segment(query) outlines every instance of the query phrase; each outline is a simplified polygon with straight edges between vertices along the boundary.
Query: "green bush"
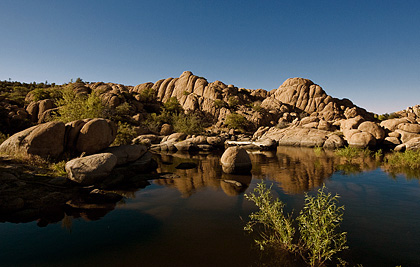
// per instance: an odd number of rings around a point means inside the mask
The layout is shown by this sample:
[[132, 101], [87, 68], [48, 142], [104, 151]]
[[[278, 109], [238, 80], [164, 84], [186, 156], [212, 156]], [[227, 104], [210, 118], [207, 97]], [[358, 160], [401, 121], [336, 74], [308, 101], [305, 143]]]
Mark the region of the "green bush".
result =
[[203, 125], [202, 121], [197, 115], [193, 114], [174, 114], [172, 118], [173, 125], [176, 132], [180, 132], [191, 135], [196, 134], [201, 134], [203, 131]]
[[348, 248], [346, 245], [346, 232], [337, 232], [343, 217], [344, 206], [337, 206], [339, 195], [332, 196], [331, 193], [324, 193], [325, 186], [318, 190], [317, 196], [313, 196], [305, 195], [305, 204], [303, 209], [297, 219], [299, 223], [299, 230], [301, 238], [301, 244], [307, 252], [306, 261], [312, 266], [319, 266], [323, 265], [325, 261], [334, 259], [332, 257], [337, 253]]
[[406, 150], [408, 151], [400, 152], [396, 152], [386, 155], [385, 160], [386, 165], [391, 168], [398, 169], [398, 168], [419, 169], [420, 167], [420, 150]]
[[217, 109], [223, 108], [221, 107], [227, 108], [229, 107], [227, 103], [224, 101], [219, 99], [215, 99], [217, 100], [214, 100], [214, 104]]
[[272, 186], [268, 189], [264, 183], [259, 183], [254, 190], [254, 193], [244, 195], [246, 199], [254, 202], [259, 209], [258, 211], [249, 215], [250, 220], [243, 229], [249, 232], [253, 232], [254, 228], [258, 225], [263, 227], [256, 228], [264, 231], [259, 231], [260, 240], [255, 240], [262, 250], [267, 246], [280, 247], [287, 250], [294, 251], [296, 246], [293, 242], [295, 231], [293, 225], [293, 221], [290, 216], [284, 216], [284, 208], [285, 204], [278, 199], [273, 200], [270, 190]]
[[176, 97], [172, 97], [165, 103], [164, 104], [164, 110], [165, 110], [170, 113], [176, 113], [176, 114], [180, 113], [184, 111], [182, 107]]
[[238, 97], [232, 96], [230, 98], [229, 96], [228, 103], [229, 108], [233, 108], [233, 109], [237, 108], [238, 104], [239, 106], [239, 101]]
[[335, 149], [335, 154], [338, 156], [343, 157], [349, 162], [351, 162], [354, 158], [362, 156], [370, 156], [374, 153], [372, 151], [367, 148], [365, 149], [357, 148], [348, 146], [346, 147], [337, 149], [336, 151]]
[[232, 114], [227, 115], [225, 123], [228, 128], [231, 128], [243, 131], [246, 131], [249, 125], [249, 123], [245, 117], [241, 115], [236, 113], [232, 113]]
[[[305, 195], [305, 204], [297, 219], [298, 226], [297, 231], [294, 222], [290, 215], [285, 215], [284, 210], [285, 205], [279, 199], [273, 200], [270, 191], [271, 187], [267, 189], [265, 184], [262, 182], [257, 185], [252, 194], [244, 196], [249, 200], [254, 202], [259, 210], [250, 215], [250, 220], [243, 229], [250, 232], [255, 230], [259, 231], [259, 239], [255, 240], [261, 249], [268, 247], [279, 249], [299, 254], [310, 266], [322, 266], [326, 261], [331, 260], [339, 252], [348, 248], [346, 245], [346, 233], [338, 231], [343, 216], [344, 206], [337, 206], [339, 195], [332, 196], [331, 193], [325, 193], [325, 186], [318, 190], [318, 194], [314, 196]], [[336, 258], [343, 264], [343, 260]]]
[[99, 97], [95, 94], [91, 94], [87, 96], [75, 94], [71, 89], [68, 89], [63, 91], [62, 99], [58, 100], [57, 104], [59, 107], [59, 112], [52, 117], [53, 120], [59, 120], [64, 122], [68, 122], [76, 120], [91, 118], [105, 118], [107, 113], [107, 109], [102, 103]]
[[144, 90], [139, 94], [139, 101], [142, 102], [148, 103], [152, 102], [156, 102], [156, 94], [155, 90], [151, 88], [148, 88]]
[[116, 146], [123, 145], [131, 144], [133, 139], [137, 137], [137, 133], [134, 127], [128, 123], [120, 122], [119, 120], [118, 125], [118, 129], [116, 137], [113, 143], [112, 142], [112, 146]]

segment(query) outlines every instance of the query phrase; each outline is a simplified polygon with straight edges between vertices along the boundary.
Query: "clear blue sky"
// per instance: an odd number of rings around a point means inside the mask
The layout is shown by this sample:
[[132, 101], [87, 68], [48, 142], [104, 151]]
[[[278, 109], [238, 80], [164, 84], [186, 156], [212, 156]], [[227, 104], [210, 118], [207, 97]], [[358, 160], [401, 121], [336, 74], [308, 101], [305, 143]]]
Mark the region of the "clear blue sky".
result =
[[210, 81], [220, 80], [227, 84], [253, 89], [262, 88], [268, 90], [278, 87], [286, 79], [292, 77], [305, 77], [322, 86], [326, 92], [334, 97], [351, 99], [355, 104], [377, 113], [393, 112], [420, 103], [420, 1], [388, 0], [274, 1], [239, 1], [163, 0], [139, 1], [115, 0], [81, 1], [1, 0], [0, 34], [0, 80], [8, 80], [64, 83], [79, 77], [86, 81], [102, 81], [134, 85], [169, 77], [177, 77], [185, 70], [190, 70], [196, 75], [205, 77]]

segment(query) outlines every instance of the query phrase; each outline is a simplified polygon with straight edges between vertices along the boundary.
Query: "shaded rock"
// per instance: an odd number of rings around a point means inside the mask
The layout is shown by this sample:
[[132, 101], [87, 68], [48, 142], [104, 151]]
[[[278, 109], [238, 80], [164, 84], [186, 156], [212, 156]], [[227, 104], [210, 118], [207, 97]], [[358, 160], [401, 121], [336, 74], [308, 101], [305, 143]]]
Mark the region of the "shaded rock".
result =
[[340, 127], [341, 131], [353, 129], [357, 129], [360, 124], [364, 121], [363, 117], [359, 116], [349, 119], [340, 121]]
[[68, 151], [72, 152], [76, 151], [76, 147], [78, 136], [79, 138], [80, 131], [85, 124], [86, 124], [86, 120], [76, 120], [78, 121], [73, 121], [65, 124], [66, 128], [66, 142], [65, 147]]
[[110, 153], [116, 156], [117, 158], [117, 165], [121, 165], [136, 161], [137, 160], [146, 153], [147, 149], [146, 146], [142, 145], [122, 145], [120, 146], [116, 146], [110, 147], [104, 150], [103, 149], [103, 153]]
[[374, 136], [376, 140], [383, 140], [385, 136], [385, 130], [375, 123], [370, 121], [365, 121], [360, 124], [357, 129], [363, 132], [365, 132], [369, 133]]
[[186, 151], [197, 150], [197, 146], [193, 141], [189, 140], [185, 140], [178, 142], [174, 143], [174, 145], [178, 151]]
[[116, 156], [110, 153], [100, 153], [80, 158], [76, 158], [66, 163], [65, 168], [69, 179], [80, 184], [87, 185], [93, 184], [100, 181], [104, 178], [108, 176], [116, 165], [118, 160]]
[[141, 144], [146, 145], [148, 143], [152, 144], [156, 144], [159, 143], [159, 137], [157, 135], [153, 134], [145, 134], [137, 137], [132, 140], [132, 143], [137, 144]]
[[389, 136], [385, 138], [383, 144], [389, 146], [396, 146], [401, 144], [401, 142], [398, 138], [394, 137], [391, 137]]
[[117, 132], [117, 128], [115, 124], [111, 121], [103, 119], [97, 118], [88, 121], [82, 128], [79, 135], [77, 140], [76, 147], [77, 151], [81, 153], [84, 152], [88, 154], [92, 154], [102, 150], [103, 149], [108, 147], [114, 140]]
[[173, 133], [174, 129], [172, 125], [167, 124], [163, 124], [160, 131], [160, 135], [169, 135]]
[[377, 145], [376, 144], [376, 140], [375, 138], [372, 134], [365, 132], [359, 132], [352, 134], [350, 138], [347, 141], [349, 145], [349, 146], [354, 147], [360, 148], [364, 148]]
[[410, 139], [408, 142], [404, 143], [406, 150], [419, 150], [420, 148], [420, 137], [415, 137], [417, 138]]
[[176, 142], [177, 141], [181, 141], [183, 140], [188, 136], [184, 133], [174, 133], [170, 135], [169, 135], [166, 141], [172, 141]]
[[402, 123], [398, 125], [397, 128], [406, 132], [414, 133], [416, 134], [420, 134], [420, 124], [404, 123]]
[[228, 147], [230, 148], [226, 149], [221, 158], [220, 161], [222, 165], [222, 168], [225, 173], [237, 173], [239, 174], [244, 173], [248, 173], [250, 172], [252, 168], [252, 164], [249, 156], [245, 149], [238, 147]]
[[410, 121], [406, 118], [393, 118], [395, 119], [391, 119], [383, 121], [380, 124], [380, 126], [390, 131], [395, 131], [398, 127], [399, 124], [406, 123], [410, 123]]
[[64, 123], [54, 121], [35, 126], [14, 134], [0, 145], [0, 151], [9, 154], [18, 154], [20, 153], [28, 155], [35, 155], [46, 158], [47, 157], [55, 157], [60, 155], [64, 149], [65, 127]]
[[345, 142], [342, 137], [339, 136], [335, 134], [332, 135], [331, 134], [325, 142], [323, 146], [324, 148], [329, 149], [335, 149], [339, 148], [344, 147], [345, 143]]

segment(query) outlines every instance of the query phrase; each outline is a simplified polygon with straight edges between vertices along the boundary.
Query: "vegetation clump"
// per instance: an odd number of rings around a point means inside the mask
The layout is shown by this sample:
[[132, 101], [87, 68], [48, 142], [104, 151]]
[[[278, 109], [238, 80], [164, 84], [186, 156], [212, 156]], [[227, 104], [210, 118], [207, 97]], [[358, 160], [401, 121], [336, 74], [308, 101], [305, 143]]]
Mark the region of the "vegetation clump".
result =
[[57, 105], [59, 106], [59, 112], [52, 116], [52, 120], [57, 120], [65, 122], [70, 122], [72, 121], [90, 118], [105, 118], [107, 113], [107, 109], [102, 103], [100, 99], [96, 94], [84, 95], [79, 95], [74, 92], [71, 88], [66, 88], [63, 92], [62, 98], [57, 101]]
[[408, 151], [400, 152], [396, 152], [386, 155], [385, 159], [385, 163], [388, 167], [396, 169], [401, 168], [406, 168], [414, 170], [420, 168], [420, 150], [406, 150]]
[[227, 127], [243, 131], [246, 131], [248, 126], [249, 126], [249, 122], [248, 121], [244, 116], [237, 113], [234, 113], [227, 115], [226, 119], [226, 123], [225, 121]]
[[[305, 204], [295, 222], [291, 216], [284, 213], [285, 204], [278, 199], [273, 200], [270, 190], [264, 183], [259, 183], [252, 193], [244, 196], [249, 200], [254, 202], [260, 210], [249, 215], [250, 220], [243, 229], [250, 232], [255, 230], [259, 231], [259, 235], [260, 239], [255, 240], [262, 250], [266, 247], [279, 248], [286, 251], [300, 255], [310, 266], [322, 266], [326, 262], [336, 259], [342, 262], [342, 260], [334, 257], [338, 253], [348, 248], [346, 245], [346, 232], [342, 232], [338, 231], [343, 217], [344, 206], [338, 206], [338, 195], [332, 196], [331, 192], [327, 194], [325, 186], [319, 189], [316, 196], [305, 195]], [[294, 226], [298, 223], [298, 227]]]

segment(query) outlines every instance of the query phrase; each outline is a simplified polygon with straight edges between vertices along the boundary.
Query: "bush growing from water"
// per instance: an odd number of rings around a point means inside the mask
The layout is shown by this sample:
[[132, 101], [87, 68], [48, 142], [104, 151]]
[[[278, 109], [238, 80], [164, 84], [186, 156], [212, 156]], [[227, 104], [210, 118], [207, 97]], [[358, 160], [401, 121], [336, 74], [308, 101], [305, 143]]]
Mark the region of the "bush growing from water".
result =
[[389, 167], [397, 169], [398, 168], [406, 168], [414, 170], [415, 169], [419, 169], [420, 167], [420, 150], [406, 150], [408, 151], [400, 152], [396, 152], [386, 155], [385, 160], [385, 162]]
[[253, 232], [257, 225], [261, 225], [263, 232], [259, 231], [260, 240], [255, 240], [262, 250], [267, 246], [277, 246], [290, 251], [295, 251], [296, 246], [293, 241], [295, 230], [291, 216], [284, 216], [284, 208], [285, 204], [278, 199], [273, 200], [271, 193], [271, 187], [267, 188], [265, 183], [259, 183], [253, 192], [255, 193], [245, 194], [246, 199], [254, 202], [259, 209], [260, 210], [249, 215], [250, 220], [243, 229], [249, 232]]
[[325, 186], [318, 190], [318, 194], [315, 196], [310, 196], [305, 193], [305, 204], [297, 220], [299, 223], [299, 231], [301, 238], [301, 243], [305, 251], [307, 251], [306, 261], [312, 266], [321, 266], [325, 261], [334, 259], [332, 257], [337, 253], [348, 248], [346, 245], [346, 232], [337, 232], [343, 217], [344, 206], [337, 206], [339, 196], [324, 192]]
[[338, 231], [343, 216], [344, 206], [337, 206], [339, 195], [332, 196], [331, 193], [325, 193], [325, 186], [318, 190], [318, 194], [314, 196], [305, 195], [305, 204], [297, 219], [298, 226], [297, 229], [291, 215], [285, 215], [284, 210], [284, 203], [277, 199], [273, 200], [270, 191], [271, 187], [267, 189], [265, 184], [261, 181], [251, 194], [244, 196], [249, 200], [254, 202], [260, 210], [249, 215], [250, 220], [243, 229], [250, 232], [256, 230], [260, 230], [259, 235], [260, 239], [255, 240], [262, 250], [266, 247], [280, 248], [293, 253], [299, 253], [306, 262], [311, 266], [321, 266], [327, 261], [332, 260], [337, 253], [348, 248], [346, 245], [346, 233]]

